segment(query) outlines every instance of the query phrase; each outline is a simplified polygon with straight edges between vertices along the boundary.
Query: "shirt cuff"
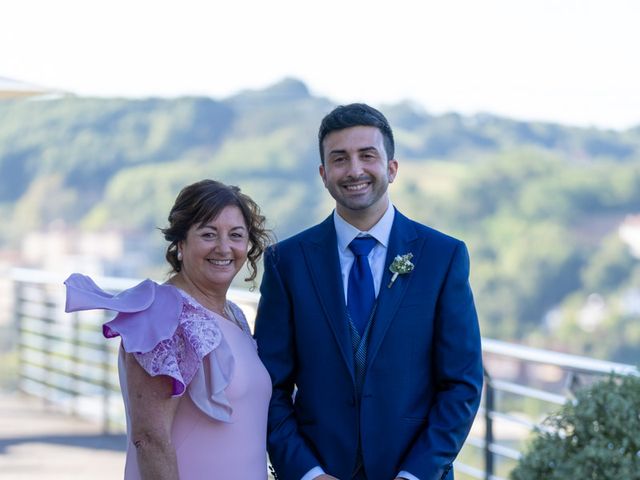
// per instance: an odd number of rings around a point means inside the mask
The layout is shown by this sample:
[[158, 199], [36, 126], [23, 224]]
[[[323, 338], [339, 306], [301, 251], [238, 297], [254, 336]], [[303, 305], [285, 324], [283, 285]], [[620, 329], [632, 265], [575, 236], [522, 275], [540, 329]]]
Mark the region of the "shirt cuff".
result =
[[[302, 477], [301, 480], [312, 480], [321, 475], [325, 473], [323, 469], [319, 466], [317, 466], [313, 468]], [[414, 476], [412, 480], [417, 480]]]
[[409, 480], [419, 480], [419, 479], [410, 473], [406, 471], [400, 471], [397, 476]]

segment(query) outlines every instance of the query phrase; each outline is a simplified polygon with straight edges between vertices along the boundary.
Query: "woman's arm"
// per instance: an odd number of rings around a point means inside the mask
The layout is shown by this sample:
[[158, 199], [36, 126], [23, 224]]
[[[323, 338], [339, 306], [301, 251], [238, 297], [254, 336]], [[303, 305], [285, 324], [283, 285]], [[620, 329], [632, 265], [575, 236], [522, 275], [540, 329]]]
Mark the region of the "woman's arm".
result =
[[149, 479], [158, 480], [178, 480], [179, 476], [175, 449], [171, 441], [171, 428], [180, 398], [172, 398], [172, 385], [170, 377], [162, 376], [151, 377], [140, 365], [132, 354], [127, 353], [125, 358], [129, 409], [131, 425], [131, 441], [136, 448], [138, 462], [141, 478], [145, 480]]

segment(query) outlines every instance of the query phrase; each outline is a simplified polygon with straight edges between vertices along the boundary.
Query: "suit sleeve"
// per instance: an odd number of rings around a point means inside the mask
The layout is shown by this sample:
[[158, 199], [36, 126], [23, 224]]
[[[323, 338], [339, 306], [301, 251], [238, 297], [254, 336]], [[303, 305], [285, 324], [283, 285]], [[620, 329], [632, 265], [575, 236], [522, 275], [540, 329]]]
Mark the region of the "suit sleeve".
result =
[[264, 273], [260, 289], [261, 295], [255, 325], [255, 337], [258, 344], [258, 352], [271, 377], [273, 385], [273, 392], [269, 408], [268, 425], [268, 451], [271, 462], [280, 480], [299, 480], [309, 471], [320, 464], [304, 439], [299, 433], [292, 398], [294, 390], [296, 365], [296, 356], [295, 337], [291, 296], [284, 283], [278, 267], [276, 247], [266, 250], [264, 262]]
[[481, 340], [477, 316], [469, 281], [469, 256], [465, 245], [460, 243], [454, 252], [437, 301], [434, 338], [432, 347], [434, 354], [434, 377], [437, 393], [424, 430], [416, 437], [400, 468], [423, 480], [438, 480], [446, 477], [470, 430], [480, 402], [483, 379]]

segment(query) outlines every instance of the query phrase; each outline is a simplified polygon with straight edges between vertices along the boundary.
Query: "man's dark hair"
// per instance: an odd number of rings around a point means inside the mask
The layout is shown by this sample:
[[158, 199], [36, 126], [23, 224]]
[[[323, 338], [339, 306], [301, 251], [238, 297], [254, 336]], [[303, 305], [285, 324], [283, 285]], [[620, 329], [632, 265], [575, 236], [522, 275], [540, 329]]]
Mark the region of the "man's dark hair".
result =
[[393, 160], [395, 147], [392, 129], [384, 115], [379, 111], [374, 108], [362, 103], [354, 103], [348, 105], [338, 106], [323, 118], [319, 130], [318, 136], [320, 156], [322, 164], [325, 162], [323, 148], [323, 141], [326, 136], [332, 132], [358, 126], [370, 126], [378, 128], [383, 136], [383, 141], [388, 160]]

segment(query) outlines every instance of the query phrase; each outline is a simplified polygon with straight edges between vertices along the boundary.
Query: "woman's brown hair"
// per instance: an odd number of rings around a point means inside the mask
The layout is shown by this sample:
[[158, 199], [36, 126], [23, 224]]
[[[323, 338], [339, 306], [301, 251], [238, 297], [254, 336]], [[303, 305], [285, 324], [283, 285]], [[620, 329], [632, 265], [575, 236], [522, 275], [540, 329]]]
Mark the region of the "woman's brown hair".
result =
[[202, 226], [216, 218], [225, 207], [236, 206], [240, 209], [248, 229], [249, 241], [248, 259], [250, 276], [244, 280], [254, 282], [257, 275], [257, 264], [264, 251], [272, 240], [271, 232], [265, 228], [265, 218], [261, 213], [259, 206], [247, 195], [241, 192], [239, 187], [208, 179], [205, 179], [183, 188], [178, 195], [168, 217], [169, 226], [161, 230], [169, 244], [166, 251], [165, 257], [172, 268], [172, 272], [180, 272], [182, 263], [178, 260], [178, 243], [186, 239], [187, 233], [193, 225]]

